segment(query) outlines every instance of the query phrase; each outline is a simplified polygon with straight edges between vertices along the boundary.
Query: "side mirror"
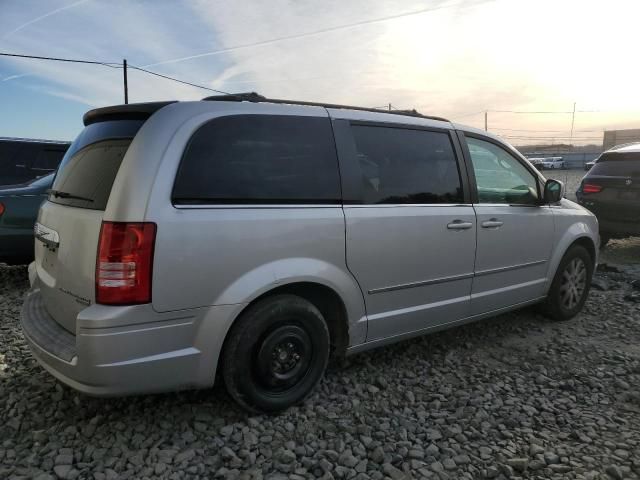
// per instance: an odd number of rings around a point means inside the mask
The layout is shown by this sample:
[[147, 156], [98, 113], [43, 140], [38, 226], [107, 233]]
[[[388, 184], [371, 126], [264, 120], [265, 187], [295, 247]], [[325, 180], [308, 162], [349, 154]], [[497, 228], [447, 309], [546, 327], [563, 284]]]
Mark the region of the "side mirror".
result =
[[552, 179], [548, 179], [545, 184], [544, 189], [544, 202], [547, 204], [551, 204], [559, 202], [565, 195], [565, 186], [563, 182], [556, 180]]

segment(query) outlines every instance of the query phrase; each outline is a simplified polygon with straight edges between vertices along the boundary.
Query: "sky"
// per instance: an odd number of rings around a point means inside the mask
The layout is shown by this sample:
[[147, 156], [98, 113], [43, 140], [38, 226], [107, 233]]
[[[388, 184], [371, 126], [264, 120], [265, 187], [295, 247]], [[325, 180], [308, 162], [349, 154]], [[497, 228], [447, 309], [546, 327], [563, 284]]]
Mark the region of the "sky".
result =
[[[117, 64], [125, 58], [132, 65], [225, 92], [255, 91], [269, 97], [360, 105], [370, 107], [411, 108], [484, 129], [485, 110], [489, 129], [515, 144], [568, 141], [571, 136], [571, 123], [574, 118], [574, 143], [601, 143], [603, 129], [640, 127], [640, 97], [638, 93], [637, 28], [640, 6], [638, 0], [400, 0], [269, 0], [217, 1], [205, 0], [0, 0], [0, 52], [82, 59]], [[82, 130], [82, 114], [91, 108], [123, 103], [122, 69], [99, 65], [87, 65], [0, 57], [0, 136], [71, 140]], [[214, 93], [129, 69], [129, 102], [175, 99], [196, 100]]]

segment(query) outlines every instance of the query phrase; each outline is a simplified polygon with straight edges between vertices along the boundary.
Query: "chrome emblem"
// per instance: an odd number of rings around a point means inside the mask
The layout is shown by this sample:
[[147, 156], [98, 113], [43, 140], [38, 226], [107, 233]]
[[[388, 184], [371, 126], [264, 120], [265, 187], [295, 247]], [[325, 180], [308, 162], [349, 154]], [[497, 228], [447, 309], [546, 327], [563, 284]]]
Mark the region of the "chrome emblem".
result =
[[625, 183], [627, 186], [632, 184], [632, 180], [631, 179], [627, 179], [626, 178]]

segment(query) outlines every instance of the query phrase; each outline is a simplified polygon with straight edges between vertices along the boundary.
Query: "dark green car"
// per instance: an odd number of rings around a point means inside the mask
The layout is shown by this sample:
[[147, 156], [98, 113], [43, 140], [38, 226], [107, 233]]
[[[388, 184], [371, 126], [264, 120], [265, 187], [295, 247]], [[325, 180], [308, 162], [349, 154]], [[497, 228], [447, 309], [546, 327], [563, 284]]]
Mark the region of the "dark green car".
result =
[[34, 235], [33, 231], [40, 206], [47, 195], [47, 190], [51, 187], [54, 175], [53, 173], [22, 184], [16, 185], [8, 185], [0, 187], [0, 262], [15, 264], [28, 263], [32, 261], [34, 256]]

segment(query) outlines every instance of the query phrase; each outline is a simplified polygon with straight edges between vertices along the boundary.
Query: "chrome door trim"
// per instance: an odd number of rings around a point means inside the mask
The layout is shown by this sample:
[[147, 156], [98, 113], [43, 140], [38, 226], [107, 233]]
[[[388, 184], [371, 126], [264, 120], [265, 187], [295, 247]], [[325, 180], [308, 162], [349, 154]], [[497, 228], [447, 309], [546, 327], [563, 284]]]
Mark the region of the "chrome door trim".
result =
[[548, 260], [540, 260], [516, 265], [480, 271], [472, 273], [450, 276], [427, 280], [376, 288], [367, 291], [367, 293], [371, 295], [386, 292], [412, 288], [460, 280], [468, 279], [477, 276], [481, 276], [525, 268], [533, 266], [545, 264]]
[[437, 203], [431, 204], [417, 203], [383, 204], [349, 204], [345, 203], [342, 208], [387, 208], [410, 207], [471, 207], [474, 205], [470, 203]]
[[545, 264], [548, 260], [540, 260], [538, 261], [528, 262], [526, 263], [509, 266], [492, 269], [484, 270], [475, 272], [475, 276], [481, 276], [504, 272], [514, 270], [525, 268], [533, 266]]
[[412, 288], [448, 282], [452, 281], [468, 279], [473, 277], [474, 275], [472, 272], [467, 274], [463, 274], [445, 277], [422, 281], [414, 282], [409, 283], [377, 288], [368, 290], [367, 294], [374, 294], [392, 291]]

